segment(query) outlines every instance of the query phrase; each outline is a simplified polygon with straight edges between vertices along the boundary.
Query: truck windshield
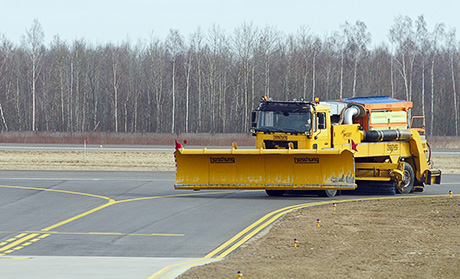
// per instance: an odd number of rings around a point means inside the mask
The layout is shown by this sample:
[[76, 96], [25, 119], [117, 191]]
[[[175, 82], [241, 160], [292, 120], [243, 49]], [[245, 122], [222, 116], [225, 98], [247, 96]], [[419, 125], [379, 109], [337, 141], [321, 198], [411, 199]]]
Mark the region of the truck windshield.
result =
[[280, 132], [299, 133], [303, 133], [310, 130], [311, 124], [311, 112], [293, 112], [271, 111], [259, 111], [259, 114], [257, 126], [257, 131], [266, 132]]

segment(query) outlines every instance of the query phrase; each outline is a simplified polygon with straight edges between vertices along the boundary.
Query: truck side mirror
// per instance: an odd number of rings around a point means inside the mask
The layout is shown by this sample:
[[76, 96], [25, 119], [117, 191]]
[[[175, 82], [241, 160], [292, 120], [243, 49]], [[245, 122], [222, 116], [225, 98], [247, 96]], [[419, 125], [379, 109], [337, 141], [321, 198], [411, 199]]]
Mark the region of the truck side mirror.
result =
[[257, 116], [256, 111], [252, 111], [251, 116], [251, 127], [254, 128], [257, 126]]
[[326, 114], [324, 113], [320, 113], [316, 114], [318, 115], [318, 129], [326, 129]]

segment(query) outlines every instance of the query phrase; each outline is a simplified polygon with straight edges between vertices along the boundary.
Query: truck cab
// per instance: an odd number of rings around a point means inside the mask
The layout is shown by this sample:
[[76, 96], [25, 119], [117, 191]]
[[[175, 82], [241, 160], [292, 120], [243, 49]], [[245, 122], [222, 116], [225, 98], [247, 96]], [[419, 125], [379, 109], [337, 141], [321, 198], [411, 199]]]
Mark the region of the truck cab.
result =
[[263, 101], [259, 106], [256, 111], [253, 112], [252, 123], [253, 130], [252, 135], [256, 136], [256, 148], [271, 149], [323, 149], [332, 147], [330, 130], [331, 122], [330, 111], [328, 106], [301, 101], [275, 102], [271, 101]]

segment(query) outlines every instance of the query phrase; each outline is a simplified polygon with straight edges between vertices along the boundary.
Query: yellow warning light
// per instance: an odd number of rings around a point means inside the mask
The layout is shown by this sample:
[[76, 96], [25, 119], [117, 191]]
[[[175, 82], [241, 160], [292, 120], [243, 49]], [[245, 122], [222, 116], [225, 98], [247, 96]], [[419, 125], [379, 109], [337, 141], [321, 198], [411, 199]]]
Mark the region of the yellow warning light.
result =
[[317, 103], [319, 103], [319, 98], [317, 97], [315, 97], [315, 103], [319, 104]]

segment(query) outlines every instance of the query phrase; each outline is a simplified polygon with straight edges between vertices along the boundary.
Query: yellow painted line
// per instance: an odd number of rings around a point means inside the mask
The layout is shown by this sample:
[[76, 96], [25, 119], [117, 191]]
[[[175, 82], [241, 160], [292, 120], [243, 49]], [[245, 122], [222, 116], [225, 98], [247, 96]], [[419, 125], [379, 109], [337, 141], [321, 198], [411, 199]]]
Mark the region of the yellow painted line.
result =
[[157, 278], [162, 275], [166, 272], [176, 267], [179, 267], [186, 264], [195, 265], [200, 263], [205, 260], [209, 260], [208, 259], [202, 258], [200, 259], [198, 259], [181, 263], [171, 265], [164, 268], [158, 271], [149, 277], [147, 278], [149, 279], [153, 279]]
[[44, 238], [49, 236], [51, 234], [44, 234], [42, 235], [36, 234], [33, 235], [38, 235], [37, 237], [32, 239], [27, 242], [20, 244], [16, 245], [18, 246], [13, 247], [9, 250], [5, 251], [3, 255], [6, 254], [8, 254], [24, 248]]
[[45, 228], [40, 231], [44, 231], [43, 232], [49, 231], [56, 228], [69, 223], [76, 220], [91, 214], [95, 212], [110, 206], [116, 203], [115, 200], [111, 199], [110, 199], [108, 203], [87, 211], [75, 216], [65, 220], [58, 223]]
[[7, 250], [20, 244], [26, 241], [39, 235], [40, 234], [30, 234], [17, 240], [8, 245], [4, 246], [5, 247], [0, 248], [0, 252]]
[[16, 186], [14, 186], [0, 185], [0, 188], [10, 188], [14, 189], [33, 190], [39, 191], [54, 192], [70, 194], [87, 196], [97, 198], [103, 199], [111, 201], [112, 199], [108, 197], [104, 196], [86, 193], [63, 190], [51, 189], [34, 187]]
[[[295, 205], [279, 209], [267, 214], [243, 230], [226, 242], [211, 252], [201, 259], [180, 263], [168, 266], [153, 274], [149, 279], [157, 278], [173, 268], [194, 266], [214, 256], [228, 247], [229, 248], [215, 258], [219, 259], [223, 258], [238, 248], [250, 239], [256, 234], [284, 215], [295, 210], [336, 203], [343, 203], [361, 201], [383, 200], [396, 199], [430, 198], [435, 197], [442, 197], [445, 195], [425, 195], [423, 196], [410, 196], [388, 197], [363, 198], [340, 200], [334, 200], [319, 202]], [[229, 247], [233, 243], [251, 230], [254, 230], [230, 247]], [[262, 224], [255, 229], [253, 229], [260, 224]], [[448, 194], [444, 196], [448, 197]]]
[[165, 198], [176, 197], [189, 196], [194, 195], [192, 196], [207, 194], [221, 194], [221, 192], [212, 192], [210, 193], [206, 193], [178, 194], [174, 195], [156, 196], [141, 198], [131, 199], [116, 201], [112, 199], [108, 198], [109, 202], [105, 204], [93, 209], [63, 221], [54, 225], [53, 225], [41, 230], [42, 231], [48, 231], [54, 229], [63, 225], [71, 222], [95, 212], [110, 206], [116, 204], [135, 201], [153, 199]]
[[[0, 246], [3, 246], [9, 243], [10, 242], [11, 242], [28, 234], [26, 233], [21, 233], [16, 236], [11, 238], [10, 238], [5, 241], [0, 243]], [[16, 232], [12, 232], [10, 233], [14, 233]]]
[[273, 215], [284, 211], [288, 209], [297, 207], [299, 205], [292, 205], [294, 206], [289, 206], [285, 208], [279, 209], [267, 214], [246, 228], [240, 232], [220, 246], [205, 256], [204, 258], [210, 258], [212, 257], [224, 249], [248, 232]]
[[[46, 231], [47, 234], [66, 235], [105, 235], [112, 236], [110, 235], [117, 236], [180, 236], [178, 237], [184, 236], [184, 234], [162, 233], [132, 233], [110, 232], [70, 232], [50, 231]], [[23, 232], [30, 233], [43, 233], [43, 231], [25, 231]], [[0, 231], [0, 233], [14, 233], [18, 231], [16, 231]]]
[[[223, 258], [238, 248], [250, 239], [256, 234], [275, 221], [284, 215], [295, 210], [300, 209], [329, 204], [336, 203], [341, 203], [361, 201], [383, 200], [392, 199], [398, 199], [421, 198], [438, 197], [442, 197], [442, 195], [427, 195], [423, 196], [413, 196], [391, 197], [384, 197], [366, 198], [362, 198], [342, 200], [335, 200], [302, 204], [292, 207], [283, 208], [284, 210], [273, 217], [258, 227], [239, 241], [215, 258]], [[234, 238], [238, 239], [246, 232], [250, 231], [251, 229], [248, 230], [249, 226]], [[204, 257], [212, 256], [216, 254], [214, 250], [213, 252]]]
[[[49, 232], [54, 229], [79, 219], [115, 204], [119, 203], [143, 200], [151, 199], [190, 196], [213, 194], [218, 194], [227, 193], [222, 191], [199, 193], [175, 194], [173, 195], [157, 196], [124, 200], [116, 201], [114, 199], [104, 196], [86, 193], [63, 190], [50, 189], [34, 187], [0, 185], [0, 188], [6, 188], [28, 190], [42, 191], [53, 192], [85, 196], [103, 199], [108, 201], [107, 203], [82, 213], [45, 228], [38, 232], [25, 236], [27, 234], [24, 233], [9, 239], [13, 243], [6, 245], [9, 241], [2, 242], [5, 246], [0, 249], [0, 252], [4, 252], [0, 256], [3, 256], [4, 254], [13, 252], [38, 241], [43, 238], [53, 233]], [[93, 235], [124, 235], [117, 233], [111, 233], [89, 232], [80, 234]], [[185, 236], [182, 234], [145, 234], [145, 236]], [[32, 239], [33, 238], [43, 232], [47, 233], [38, 238]], [[31, 240], [25, 245], [17, 246], [30, 239]], [[128, 235], [136, 235], [140, 236], [144, 234], [125, 234]], [[237, 191], [228, 191], [232, 193]], [[19, 238], [16, 242], [15, 240]]]
[[117, 204], [120, 203], [128, 202], [145, 200], [154, 199], [168, 198], [177, 197], [197, 196], [202, 195], [213, 195], [220, 194], [231, 193], [242, 192], [240, 191], [218, 191], [214, 192], [202, 192], [194, 193], [180, 194], [176, 194], [160, 196], [156, 196], [137, 198], [129, 199], [116, 201]]

